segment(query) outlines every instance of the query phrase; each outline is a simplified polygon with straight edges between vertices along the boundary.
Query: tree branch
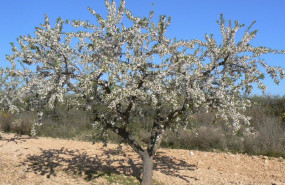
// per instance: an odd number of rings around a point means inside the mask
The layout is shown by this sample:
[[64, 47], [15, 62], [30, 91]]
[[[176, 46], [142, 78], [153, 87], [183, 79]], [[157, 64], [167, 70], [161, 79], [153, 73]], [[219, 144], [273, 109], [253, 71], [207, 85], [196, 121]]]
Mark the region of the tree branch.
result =
[[129, 131], [128, 133], [124, 127], [118, 127], [113, 125], [109, 123], [106, 123], [106, 127], [110, 129], [117, 134], [123, 138], [134, 150], [136, 152], [142, 157], [144, 152], [143, 148], [140, 146], [130, 134]]
[[228, 54], [224, 59], [222, 62], [218, 63], [218, 66], [216, 66], [216, 65], [211, 68], [210, 70], [203, 72], [203, 75], [206, 76], [210, 74], [215, 68], [220, 66], [225, 65], [225, 64], [228, 59], [230, 55], [230, 53], [228, 53]]

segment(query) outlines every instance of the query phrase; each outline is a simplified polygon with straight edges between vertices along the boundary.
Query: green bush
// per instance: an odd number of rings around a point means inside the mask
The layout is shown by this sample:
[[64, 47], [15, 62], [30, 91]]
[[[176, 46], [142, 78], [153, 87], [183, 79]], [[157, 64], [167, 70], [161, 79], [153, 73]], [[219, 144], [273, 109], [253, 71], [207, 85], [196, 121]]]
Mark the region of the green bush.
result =
[[[247, 110], [247, 114], [252, 117], [251, 123], [250, 127], [242, 126], [238, 132], [233, 134], [231, 128], [224, 125], [223, 120], [214, 120], [214, 113], [206, 113], [202, 112], [192, 115], [186, 130], [181, 128], [174, 132], [168, 129], [161, 144], [161, 147], [205, 150], [210, 151], [214, 149], [225, 151], [253, 154], [258, 155], [281, 156], [285, 157], [285, 124], [282, 115], [285, 111], [285, 97], [270, 97], [272, 96], [258, 97], [256, 96], [251, 99], [256, 102], [251, 108]], [[95, 142], [102, 141], [106, 141], [116, 143], [121, 143], [121, 139], [111, 131], [107, 132], [107, 136], [103, 136], [103, 131], [99, 128], [93, 128], [90, 119], [90, 112], [62, 106], [58, 106], [53, 112], [47, 109], [44, 110], [43, 125], [36, 127], [37, 135], [50, 137], [75, 139]], [[32, 112], [26, 112], [19, 114], [0, 114], [0, 127], [2, 131], [29, 135], [34, 121], [37, 115]], [[145, 144], [146, 140], [150, 137], [147, 130], [151, 129], [146, 127], [144, 123], [147, 119], [132, 118], [131, 125], [136, 131], [134, 136], [141, 144]]]
[[255, 103], [251, 108], [247, 110], [247, 114], [252, 117], [250, 127], [243, 126], [235, 133], [233, 133], [230, 127], [224, 126], [223, 120], [214, 120], [214, 116], [213, 113], [205, 113], [203, 112], [192, 115], [191, 123], [188, 126], [188, 130], [179, 129], [177, 133], [175, 133], [168, 131], [162, 143], [162, 147], [193, 149], [204, 150], [209, 151], [215, 149], [227, 151], [252, 154], [257, 155], [281, 156], [285, 157], [285, 133], [284, 120], [282, 114], [285, 108], [285, 97], [272, 96], [258, 97], [256, 96], [251, 98]]

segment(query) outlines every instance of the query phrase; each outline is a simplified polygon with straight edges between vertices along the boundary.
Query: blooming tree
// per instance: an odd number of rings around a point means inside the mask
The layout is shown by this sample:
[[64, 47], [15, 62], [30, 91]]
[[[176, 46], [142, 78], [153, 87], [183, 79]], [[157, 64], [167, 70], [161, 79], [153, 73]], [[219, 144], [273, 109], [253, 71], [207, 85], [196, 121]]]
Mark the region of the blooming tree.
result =
[[[31, 102], [23, 101], [25, 97], [32, 95], [32, 104], [31, 108], [38, 113], [39, 121], [42, 115], [42, 107], [47, 105], [52, 109], [56, 103], [70, 104], [80, 108], [84, 107], [92, 112], [91, 117], [96, 125], [105, 129], [109, 129], [116, 133], [140, 155], [143, 161], [143, 173], [142, 184], [151, 184], [153, 171], [153, 156], [159, 146], [166, 129], [174, 129], [188, 121], [179, 118], [203, 110], [215, 110], [217, 116], [221, 117], [238, 130], [241, 122], [249, 124], [249, 118], [243, 114], [250, 102], [245, 95], [251, 93], [253, 83], [257, 83], [260, 89], [265, 90], [262, 80], [265, 75], [258, 69], [262, 66], [278, 85], [279, 79], [284, 77], [284, 71], [278, 67], [270, 67], [259, 57], [263, 54], [285, 52], [263, 47], [254, 47], [249, 42], [256, 36], [257, 30], [251, 31], [251, 25], [246, 29], [240, 41], [235, 40], [236, 32], [244, 26], [235, 21], [233, 25], [230, 23], [226, 25], [222, 15], [219, 22], [223, 40], [219, 45], [212, 35], [206, 35], [204, 40], [174, 40], [167, 38], [166, 31], [171, 21], [165, 16], [160, 16], [158, 23], [152, 22], [153, 12], [147, 17], [136, 17], [124, 7], [126, 1], [122, 0], [120, 6], [116, 6], [115, 2], [105, 1], [109, 14], [105, 18], [96, 13], [93, 9], [88, 9], [98, 19], [96, 24], [80, 20], [71, 22], [58, 19], [56, 25], [52, 27], [46, 15], [44, 24], [35, 29], [35, 36], [21, 36], [18, 40], [18, 47], [12, 44], [13, 53], [7, 57], [12, 67], [0, 70], [1, 79], [0, 84], [3, 95], [0, 100], [1, 107], [11, 111], [22, 111], [16, 104], [31, 104]], [[135, 140], [130, 125], [133, 117], [146, 118], [150, 137], [145, 147]], [[68, 32], [63, 29], [65, 24], [73, 25], [74, 29]], [[128, 19], [128, 25], [124, 24], [124, 19]]]

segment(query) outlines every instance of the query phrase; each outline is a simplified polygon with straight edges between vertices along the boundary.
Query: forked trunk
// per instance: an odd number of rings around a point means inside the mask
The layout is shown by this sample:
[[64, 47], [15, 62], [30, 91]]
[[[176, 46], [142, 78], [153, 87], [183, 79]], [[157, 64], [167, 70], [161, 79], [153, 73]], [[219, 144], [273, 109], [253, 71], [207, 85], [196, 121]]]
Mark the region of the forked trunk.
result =
[[143, 156], [143, 175], [141, 185], [152, 185], [153, 169], [153, 156], [149, 156], [148, 152], [146, 150]]

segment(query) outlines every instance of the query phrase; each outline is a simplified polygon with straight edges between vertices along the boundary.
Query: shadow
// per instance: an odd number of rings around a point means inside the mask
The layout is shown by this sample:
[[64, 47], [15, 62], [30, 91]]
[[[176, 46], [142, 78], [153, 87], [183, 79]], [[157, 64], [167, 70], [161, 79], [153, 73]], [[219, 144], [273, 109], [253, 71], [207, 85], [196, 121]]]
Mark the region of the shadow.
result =
[[[133, 160], [132, 158], [124, 157], [127, 155], [122, 151], [118, 152], [118, 151], [110, 149], [104, 149], [103, 153], [93, 156], [89, 155], [85, 152], [81, 152], [77, 150], [71, 150], [64, 148], [58, 149], [53, 149], [47, 150], [41, 149], [41, 155], [33, 155], [27, 156], [27, 159], [21, 164], [29, 166], [28, 167], [27, 171], [31, 171], [37, 174], [43, 175], [49, 178], [52, 176], [56, 176], [58, 171], [64, 171], [72, 175], [77, 175], [82, 176], [85, 180], [89, 181], [105, 175], [117, 174], [118, 175], [123, 173], [126, 176], [132, 176], [136, 178], [141, 181], [142, 164], [141, 160]], [[158, 153], [154, 159], [154, 170], [157, 170], [164, 174], [172, 176], [178, 177], [189, 183], [189, 179], [194, 178], [192, 177], [179, 175], [179, 170], [195, 170], [197, 167], [186, 162], [181, 160], [175, 160], [175, 161], [171, 158], [166, 156], [162, 153]]]
[[95, 178], [97, 178], [106, 174], [112, 174], [110, 173], [120, 174], [120, 168], [116, 168], [111, 165], [118, 160], [113, 160], [101, 159], [100, 156], [94, 155], [96, 156], [90, 156], [85, 152], [81, 152], [77, 150], [72, 150], [61, 148], [60, 150], [56, 149], [46, 150], [41, 149], [41, 155], [33, 155], [27, 156], [27, 158], [22, 164], [28, 165], [28, 171], [33, 171], [34, 173], [46, 176], [48, 179], [51, 176], [57, 176], [55, 168], [60, 168], [58, 169], [64, 171], [70, 174], [83, 176], [85, 180], [89, 181]]
[[0, 140], [10, 142], [16, 142], [14, 143], [18, 144], [18, 142], [25, 142], [29, 139], [36, 139], [29, 136], [23, 136], [15, 134], [13, 137], [9, 137], [9, 138], [4, 136], [4, 137], [0, 135]]
[[127, 176], [130, 175], [134, 177], [138, 180], [141, 181], [141, 175], [142, 165], [140, 164], [136, 164], [134, 160], [125, 156], [127, 156], [125, 152], [124, 152], [120, 146], [118, 148], [114, 149], [105, 149], [103, 153], [104, 156], [107, 156], [108, 160], [109, 158], [110, 160], [111, 156], [122, 156], [124, 157], [122, 161], [121, 159], [119, 162], [120, 166], [118, 167], [120, 172], [124, 172], [122, 173]]
[[187, 182], [188, 183], [190, 183], [189, 179], [199, 180], [197, 178], [186, 175], [180, 175], [179, 171], [185, 170], [190, 171], [195, 171], [197, 168], [197, 166], [192, 164], [190, 164], [183, 160], [174, 159], [165, 155], [168, 153], [162, 152], [157, 152], [155, 156], [154, 157], [154, 170], [160, 171], [162, 173], [169, 176], [174, 176], [179, 178]]

